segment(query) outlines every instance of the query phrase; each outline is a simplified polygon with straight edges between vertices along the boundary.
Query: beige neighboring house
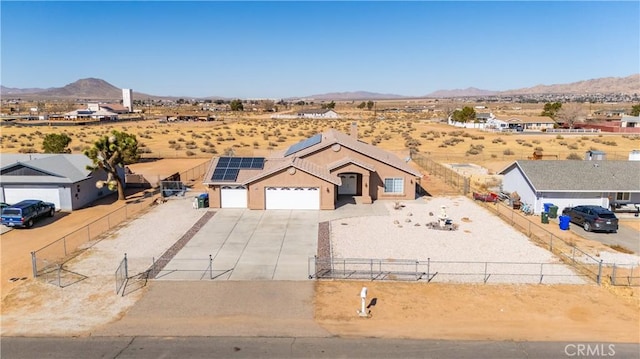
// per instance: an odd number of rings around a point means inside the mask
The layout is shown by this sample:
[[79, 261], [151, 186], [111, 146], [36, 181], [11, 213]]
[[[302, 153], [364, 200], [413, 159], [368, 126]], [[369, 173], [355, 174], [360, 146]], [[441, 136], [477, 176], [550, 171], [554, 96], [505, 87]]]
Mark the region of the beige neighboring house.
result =
[[544, 116], [512, 116], [510, 117], [506, 117], [494, 118], [487, 121], [487, 128], [497, 129], [502, 131], [525, 130], [536, 130], [541, 131], [549, 129], [553, 129], [556, 123], [552, 118]]
[[[361, 203], [369, 204], [378, 199], [403, 200], [414, 200], [416, 195], [416, 187], [422, 176], [420, 172], [395, 155], [372, 145], [359, 141], [355, 135], [351, 136], [332, 129], [323, 133], [317, 134], [291, 146], [283, 153], [269, 158], [257, 157], [214, 157], [206, 174], [204, 183], [209, 189], [209, 204], [213, 208], [283, 209], [317, 209], [334, 210], [339, 197], [359, 197]], [[352, 134], [357, 134], [357, 130], [352, 128]]]
[[111, 110], [111, 107], [107, 106], [102, 106], [97, 103], [89, 103], [86, 108], [79, 109], [65, 113], [64, 115], [64, 119], [69, 120], [118, 120], [118, 113]]

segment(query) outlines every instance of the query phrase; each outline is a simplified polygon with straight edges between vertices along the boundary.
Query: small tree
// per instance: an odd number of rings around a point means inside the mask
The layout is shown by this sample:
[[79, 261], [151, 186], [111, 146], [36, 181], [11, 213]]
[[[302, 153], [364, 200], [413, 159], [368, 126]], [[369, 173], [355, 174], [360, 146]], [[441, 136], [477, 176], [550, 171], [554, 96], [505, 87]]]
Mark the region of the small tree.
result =
[[359, 109], [364, 109], [366, 107], [366, 103], [364, 101], [360, 103], [357, 107]]
[[106, 184], [109, 190], [118, 192], [118, 200], [126, 200], [121, 178], [118, 172], [118, 168], [124, 167], [124, 165], [134, 163], [139, 159], [138, 149], [137, 148], [138, 144], [135, 135], [131, 135], [124, 132], [113, 130], [111, 134], [103, 136], [97, 140], [92, 148], [84, 151], [84, 154], [93, 161], [93, 166], [87, 166], [87, 169], [94, 170], [101, 168], [107, 172], [108, 176], [107, 181], [99, 181], [95, 184], [98, 188], [102, 188]]
[[557, 118], [563, 123], [573, 129], [576, 123], [582, 123], [586, 121], [586, 112], [584, 108], [581, 104], [577, 103], [569, 103], [564, 106], [558, 111]]
[[452, 116], [454, 121], [466, 123], [467, 122], [473, 122], [476, 118], [476, 113], [474, 109], [470, 107], [466, 106], [461, 110], [458, 110], [454, 111]]
[[558, 113], [561, 109], [562, 108], [562, 104], [558, 102], [554, 102], [556, 103], [546, 103], [544, 106], [541, 116], [546, 116], [551, 118], [555, 120]]
[[67, 134], [63, 133], [61, 134], [48, 134], [44, 137], [43, 142], [43, 149], [45, 153], [72, 153], [68, 146], [72, 140]]
[[327, 104], [323, 104], [321, 107], [324, 109], [334, 109], [335, 107], [335, 103], [336, 102], [332, 101], [331, 102]]
[[375, 103], [372, 101], [368, 101], [366, 105], [367, 109], [370, 110], [374, 107]]
[[640, 104], [635, 104], [637, 105], [633, 105], [630, 114], [632, 116], [640, 116]]
[[244, 108], [243, 107], [242, 101], [239, 99], [234, 99], [236, 100], [232, 100], [230, 104], [230, 107], [232, 111], [243, 111]]

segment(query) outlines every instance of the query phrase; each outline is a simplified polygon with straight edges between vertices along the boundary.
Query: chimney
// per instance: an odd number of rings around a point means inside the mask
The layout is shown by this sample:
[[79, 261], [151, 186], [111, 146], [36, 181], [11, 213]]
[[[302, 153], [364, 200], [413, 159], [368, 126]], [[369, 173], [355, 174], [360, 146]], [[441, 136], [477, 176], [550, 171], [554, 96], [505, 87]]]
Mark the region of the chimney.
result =
[[355, 122], [355, 121], [351, 123], [350, 132], [350, 136], [356, 140], [358, 139], [358, 135], [357, 122]]

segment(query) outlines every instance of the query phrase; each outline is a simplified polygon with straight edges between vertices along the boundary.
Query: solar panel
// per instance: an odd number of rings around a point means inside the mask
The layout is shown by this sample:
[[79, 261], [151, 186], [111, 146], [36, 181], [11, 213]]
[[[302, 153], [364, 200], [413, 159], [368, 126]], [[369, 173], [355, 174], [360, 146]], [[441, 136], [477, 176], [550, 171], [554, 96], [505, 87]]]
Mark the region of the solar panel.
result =
[[212, 181], [228, 181], [235, 182], [241, 169], [262, 169], [264, 166], [264, 158], [260, 157], [220, 157], [214, 170], [212, 177]]
[[317, 144], [321, 142], [322, 138], [322, 134], [316, 134], [316, 135], [290, 146], [284, 155], [285, 157], [300, 151]]

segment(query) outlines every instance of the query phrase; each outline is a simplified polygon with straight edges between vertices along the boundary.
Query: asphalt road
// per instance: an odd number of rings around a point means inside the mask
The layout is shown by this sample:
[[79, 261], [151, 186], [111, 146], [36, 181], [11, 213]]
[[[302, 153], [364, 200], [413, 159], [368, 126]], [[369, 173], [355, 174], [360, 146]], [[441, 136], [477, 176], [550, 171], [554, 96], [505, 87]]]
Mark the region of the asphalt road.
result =
[[570, 227], [571, 231], [584, 238], [597, 241], [607, 245], [619, 245], [630, 250], [634, 251], [635, 254], [640, 254], [640, 237], [637, 231], [622, 225], [620, 225], [616, 233], [596, 232], [590, 232], [584, 231], [580, 225], [571, 222]]
[[4, 337], [0, 339], [2, 359], [24, 358], [61, 358], [68, 359], [115, 358], [121, 359], [132, 358], [329, 358], [452, 358], [460, 359], [475, 358], [513, 359], [591, 357], [640, 358], [640, 344], [557, 342], [512, 342], [411, 340], [392, 339], [304, 338], [283, 337], [279, 338], [257, 337], [115, 337], [47, 338]]

